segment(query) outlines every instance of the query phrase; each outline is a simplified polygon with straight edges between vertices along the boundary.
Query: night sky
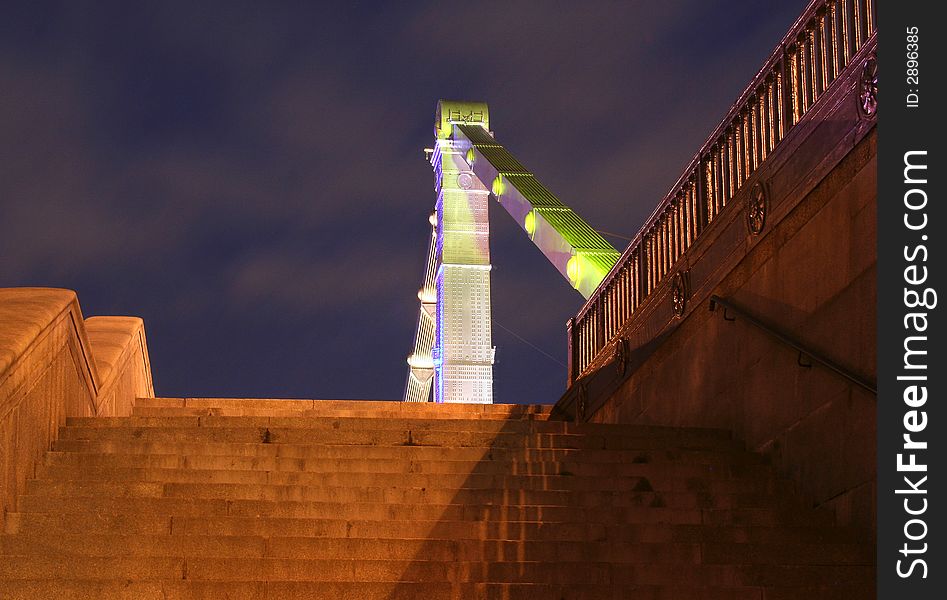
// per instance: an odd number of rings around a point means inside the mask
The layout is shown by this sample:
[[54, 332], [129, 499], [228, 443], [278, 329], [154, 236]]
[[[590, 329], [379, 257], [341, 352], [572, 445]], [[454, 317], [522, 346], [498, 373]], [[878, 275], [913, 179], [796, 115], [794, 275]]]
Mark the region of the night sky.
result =
[[[487, 101], [495, 136], [568, 205], [599, 230], [631, 238], [805, 6], [804, 2], [438, 2], [344, 3], [302, 2], [5, 2], [0, 20], [0, 286], [46, 286], [76, 289], [85, 315], [138, 315], [145, 319], [156, 392], [160, 395], [400, 399], [413, 339], [433, 202], [433, 176], [421, 150], [432, 145], [435, 102], [440, 98]], [[565, 389], [565, 322], [584, 302], [496, 204], [490, 208], [496, 402], [554, 403]], [[628, 242], [606, 236], [620, 250]]]

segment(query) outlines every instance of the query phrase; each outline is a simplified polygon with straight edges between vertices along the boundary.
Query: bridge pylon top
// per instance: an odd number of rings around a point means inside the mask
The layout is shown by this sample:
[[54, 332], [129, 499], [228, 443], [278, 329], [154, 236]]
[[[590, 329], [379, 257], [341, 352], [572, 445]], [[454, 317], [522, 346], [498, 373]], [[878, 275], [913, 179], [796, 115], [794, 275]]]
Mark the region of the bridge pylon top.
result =
[[435, 402], [464, 402], [493, 403], [493, 357], [491, 316], [488, 201], [492, 196], [514, 219], [537, 247], [580, 295], [588, 299], [615, 263], [620, 253], [572, 210], [563, 204], [492, 136], [487, 103], [441, 99], [437, 102], [435, 118], [435, 144], [428, 155], [435, 174], [436, 202], [428, 264], [421, 294], [415, 349], [408, 362], [410, 368], [404, 397], [406, 401], [426, 401], [433, 385]]
[[435, 119], [435, 131], [437, 139], [445, 139], [451, 136], [453, 129], [453, 125], [479, 125], [489, 131], [489, 109], [487, 104], [483, 102], [460, 101], [440, 99], [437, 104]]

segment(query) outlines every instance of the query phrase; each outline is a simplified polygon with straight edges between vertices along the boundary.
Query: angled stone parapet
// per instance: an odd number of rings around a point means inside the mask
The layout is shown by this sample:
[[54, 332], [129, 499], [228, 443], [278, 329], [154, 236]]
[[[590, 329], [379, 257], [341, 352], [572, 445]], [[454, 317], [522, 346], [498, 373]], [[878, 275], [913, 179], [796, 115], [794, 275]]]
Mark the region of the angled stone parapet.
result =
[[143, 320], [137, 317], [99, 316], [86, 319], [85, 326], [93, 351], [96, 367], [102, 383], [97, 393], [95, 411], [97, 416], [121, 416], [130, 414], [134, 398], [152, 397], [154, 393]]
[[134, 397], [148, 397], [154, 394], [143, 324], [140, 319], [129, 317], [100, 317], [84, 320], [75, 291], [50, 288], [0, 288], [0, 468], [0, 501], [3, 515], [15, 509], [17, 495], [23, 493], [26, 480], [33, 476], [35, 467], [68, 417], [129, 414]]

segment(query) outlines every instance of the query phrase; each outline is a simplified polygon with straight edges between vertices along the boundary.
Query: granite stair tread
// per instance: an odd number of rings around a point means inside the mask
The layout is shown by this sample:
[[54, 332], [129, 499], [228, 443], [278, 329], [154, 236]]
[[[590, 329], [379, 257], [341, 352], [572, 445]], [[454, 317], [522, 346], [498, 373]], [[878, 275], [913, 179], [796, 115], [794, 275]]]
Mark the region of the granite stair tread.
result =
[[853, 531], [836, 526], [830, 512], [809, 508], [789, 484], [724, 430], [566, 423], [548, 420], [549, 406], [483, 405], [410, 405], [406, 403], [261, 399], [153, 398], [137, 400], [131, 417], [67, 419], [56, 442], [35, 471], [0, 537], [0, 598], [288, 598], [565, 599], [670, 598], [758, 600], [864, 598], [872, 589], [874, 550]]

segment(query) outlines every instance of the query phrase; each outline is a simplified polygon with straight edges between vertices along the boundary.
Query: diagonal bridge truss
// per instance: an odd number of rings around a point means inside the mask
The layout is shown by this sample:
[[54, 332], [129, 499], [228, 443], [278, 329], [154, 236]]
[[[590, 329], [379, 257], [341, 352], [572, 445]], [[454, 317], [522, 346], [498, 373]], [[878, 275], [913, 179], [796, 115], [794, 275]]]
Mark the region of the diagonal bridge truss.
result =
[[619, 258], [620, 252], [538, 181], [507, 149], [496, 141], [489, 127], [489, 109], [485, 103], [439, 100], [435, 120], [435, 144], [429, 158], [435, 175], [436, 207], [430, 219], [431, 236], [423, 284], [418, 294], [420, 305], [414, 349], [408, 360], [409, 369], [404, 401], [429, 402], [433, 386], [435, 402], [493, 403], [492, 376], [495, 350], [492, 345], [491, 324], [488, 200], [492, 197], [514, 218], [536, 246], [577, 291], [588, 299]]

